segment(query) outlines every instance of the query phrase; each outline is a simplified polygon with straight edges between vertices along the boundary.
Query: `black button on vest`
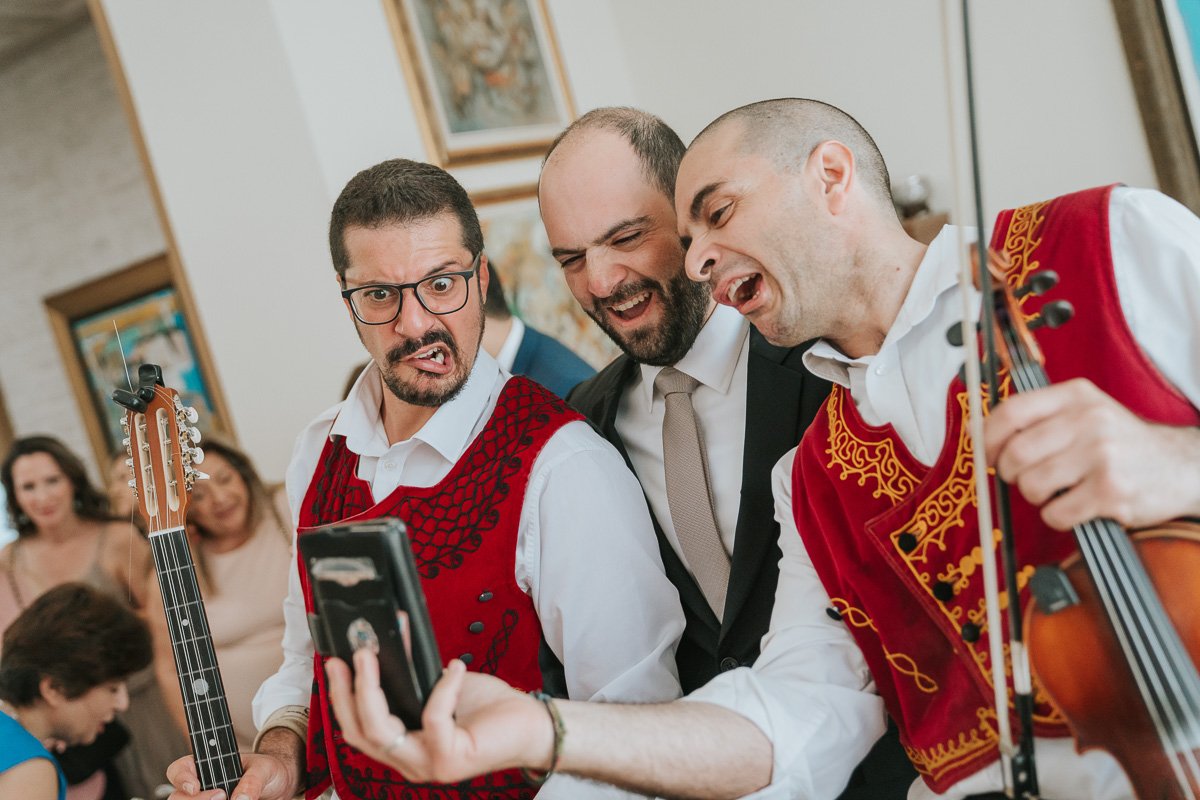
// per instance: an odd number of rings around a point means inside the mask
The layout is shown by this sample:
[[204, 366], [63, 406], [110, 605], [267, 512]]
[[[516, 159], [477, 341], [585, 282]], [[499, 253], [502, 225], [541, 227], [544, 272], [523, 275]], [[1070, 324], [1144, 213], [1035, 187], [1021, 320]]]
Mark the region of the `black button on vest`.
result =
[[489, 591], [485, 591], [478, 596], [478, 602], [485, 602], [489, 601], [494, 597], [493, 593]]
[[973, 623], [967, 623], [962, 626], [961, 633], [963, 640], [969, 643], [974, 643], [980, 638], [981, 630], [977, 624]]
[[932, 594], [938, 601], [946, 602], [950, 601], [955, 595], [953, 585], [944, 581], [938, 581], [932, 587]]
[[473, 655], [470, 653], [466, 653], [459, 656], [459, 660], [461, 660], [465, 665], [469, 665], [473, 660]]
[[740, 666], [739, 662], [734, 657], [724, 657], [720, 663], [720, 669], [724, 672], [730, 671]]
[[468, 627], [469, 632], [476, 634], [482, 633], [484, 629], [484, 623], [480, 621], [476, 621], [471, 623]]
[[904, 553], [910, 553], [915, 550], [918, 544], [918, 540], [916, 535], [910, 532], [905, 532], [897, 535], [897, 545]]

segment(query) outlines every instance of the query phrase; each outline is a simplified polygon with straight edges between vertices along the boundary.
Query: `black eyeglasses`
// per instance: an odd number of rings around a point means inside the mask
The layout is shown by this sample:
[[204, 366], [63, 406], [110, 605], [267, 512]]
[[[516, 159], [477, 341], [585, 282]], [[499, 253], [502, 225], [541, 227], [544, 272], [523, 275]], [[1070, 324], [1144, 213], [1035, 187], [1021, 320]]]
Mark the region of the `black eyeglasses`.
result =
[[411, 289], [421, 306], [431, 314], [442, 315], [453, 313], [463, 308], [469, 297], [469, 282], [471, 277], [477, 273], [482, 255], [481, 251], [474, 258], [470, 270], [435, 274], [416, 282], [403, 284], [375, 283], [342, 290], [340, 295], [350, 303], [354, 316], [361, 322], [368, 325], [379, 325], [391, 323], [399, 316], [404, 289]]

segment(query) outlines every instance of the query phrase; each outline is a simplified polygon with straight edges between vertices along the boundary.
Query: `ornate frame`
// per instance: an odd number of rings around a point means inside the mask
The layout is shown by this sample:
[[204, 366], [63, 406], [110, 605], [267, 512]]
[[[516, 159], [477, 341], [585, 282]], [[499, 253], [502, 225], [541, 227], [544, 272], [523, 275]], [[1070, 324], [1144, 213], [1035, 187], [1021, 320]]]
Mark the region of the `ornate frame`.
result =
[[[576, 115], [560, 52], [545, 0], [507, 0], [479, 7], [495, 11], [488, 20], [450, 20], [466, 23], [514, 24], [498, 32], [489, 28], [486, 42], [509, 43], [500, 52], [465, 43], [454, 51], [496, 57], [487, 66], [445, 50], [460, 41], [449, 38], [455, 33], [469, 30], [431, 19], [437, 8], [451, 15], [450, 7], [435, 0], [383, 0], [388, 20], [402, 63], [428, 154], [441, 167], [539, 155]], [[485, 110], [497, 113], [517, 97], [533, 97], [539, 121], [504, 125], [474, 120], [478, 127], [460, 131], [450, 130], [455, 125], [465, 125], [473, 112], [459, 110], [453, 123], [447, 110], [448, 92], [463, 103], [478, 107], [489, 97], [496, 101]], [[450, 61], [456, 69], [454, 76], [437, 67], [434, 52], [440, 48], [442, 58]], [[534, 85], [531, 93], [520, 95], [521, 85]], [[520, 47], [528, 58], [514, 57], [514, 48]]]

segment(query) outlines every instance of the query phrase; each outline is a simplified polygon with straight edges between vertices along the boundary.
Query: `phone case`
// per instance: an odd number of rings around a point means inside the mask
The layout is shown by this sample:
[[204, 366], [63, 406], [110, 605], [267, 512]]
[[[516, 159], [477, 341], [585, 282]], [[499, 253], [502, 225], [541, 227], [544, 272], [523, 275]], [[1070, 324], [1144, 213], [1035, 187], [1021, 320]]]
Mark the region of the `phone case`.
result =
[[[370, 647], [379, 655], [380, 679], [390, 710], [410, 729], [421, 728], [420, 716], [426, 700], [441, 673], [441, 663], [405, 527], [399, 519], [381, 518], [362, 522], [334, 525], [301, 535], [297, 540], [313, 591], [315, 613], [309, 615], [309, 624], [316, 651], [325, 656], [337, 656], [353, 668], [352, 654], [360, 647]], [[406, 653], [397, 612], [407, 613], [412, 657]]]

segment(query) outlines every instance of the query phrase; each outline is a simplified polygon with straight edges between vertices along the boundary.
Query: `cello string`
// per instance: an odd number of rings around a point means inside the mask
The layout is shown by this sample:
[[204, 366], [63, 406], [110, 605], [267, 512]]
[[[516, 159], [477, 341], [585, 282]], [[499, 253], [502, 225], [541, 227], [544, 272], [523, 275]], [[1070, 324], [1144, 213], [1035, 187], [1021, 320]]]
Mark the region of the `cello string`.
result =
[[[1194, 778], [1200, 777], [1200, 766], [1189, 743], [1195, 715], [1182, 708], [1179, 699], [1187, 700], [1187, 692], [1181, 692], [1186, 673], [1181, 674], [1181, 665], [1169, 650], [1182, 651], [1182, 646], [1171, 628], [1164, 628], [1165, 612], [1153, 591], [1144, 569], [1135, 569], [1130, 557], [1119, 559], [1114, 551], [1123, 545], [1133, 556], [1127, 535], [1114, 524], [1102, 527], [1090, 521], [1083, 526], [1080, 547], [1092, 555], [1089, 564], [1097, 575], [1094, 579], [1116, 627], [1124, 627], [1117, 635], [1164, 749], [1179, 782], [1191, 800], [1195, 797], [1184, 774], [1185, 769]], [[1009, 351], [1014, 384], [1020, 392], [1048, 385], [1048, 380], [1040, 364], [1029, 358], [1009, 327], [1004, 332]], [[1127, 595], [1129, 590], [1140, 596], [1137, 603]], [[1164, 682], [1172, 684], [1172, 692], [1165, 691]], [[1160, 653], [1168, 656], [1165, 664], [1158, 657]], [[1192, 718], [1180, 725], [1180, 716]], [[1111, 612], [1118, 604], [1120, 609], [1116, 615]], [[1147, 691], [1151, 682], [1157, 691]], [[1170, 648], [1172, 641], [1180, 645]]]

